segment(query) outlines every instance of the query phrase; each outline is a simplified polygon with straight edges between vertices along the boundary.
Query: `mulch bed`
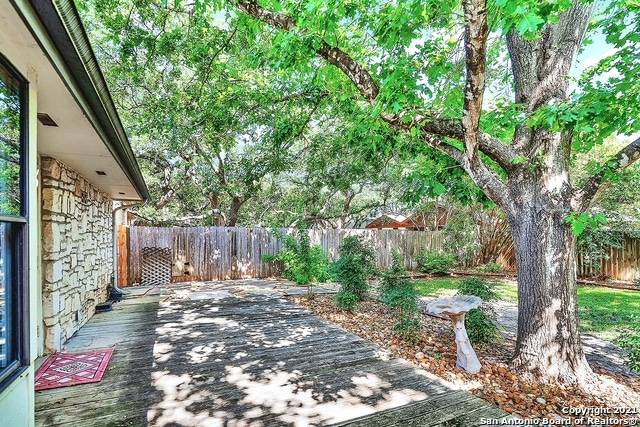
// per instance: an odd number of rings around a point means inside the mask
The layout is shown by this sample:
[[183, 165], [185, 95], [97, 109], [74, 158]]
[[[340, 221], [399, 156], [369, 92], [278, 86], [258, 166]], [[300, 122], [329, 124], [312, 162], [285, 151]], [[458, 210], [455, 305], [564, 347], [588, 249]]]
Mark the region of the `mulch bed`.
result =
[[[353, 312], [338, 309], [331, 295], [317, 295], [311, 299], [305, 296], [297, 296], [292, 299], [320, 316], [374, 343], [398, 357], [405, 359], [453, 384], [459, 388], [467, 390], [512, 414], [525, 419], [540, 419], [557, 423], [570, 422], [574, 425], [576, 420], [568, 414], [570, 408], [610, 408], [609, 413], [587, 415], [590, 420], [610, 418], [622, 420], [630, 425], [640, 424], [640, 380], [636, 377], [628, 377], [609, 373], [599, 368], [597, 374], [601, 384], [598, 392], [590, 394], [578, 388], [560, 385], [546, 384], [527, 381], [509, 368], [508, 360], [513, 351], [513, 342], [505, 339], [489, 345], [474, 344], [474, 348], [483, 366], [478, 374], [470, 374], [455, 366], [456, 350], [451, 322], [422, 314], [421, 320], [423, 333], [414, 345], [393, 334], [394, 319], [387, 306], [373, 300], [366, 300]], [[615, 409], [622, 407], [630, 408], [631, 414], [614, 414]]]

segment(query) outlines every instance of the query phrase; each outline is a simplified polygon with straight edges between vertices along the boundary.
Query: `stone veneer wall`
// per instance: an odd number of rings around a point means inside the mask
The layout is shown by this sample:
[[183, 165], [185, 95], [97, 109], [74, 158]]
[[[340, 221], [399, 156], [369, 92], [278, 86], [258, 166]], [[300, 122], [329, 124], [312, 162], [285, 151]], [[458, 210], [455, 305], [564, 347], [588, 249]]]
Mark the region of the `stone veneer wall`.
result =
[[95, 313], [95, 305], [106, 300], [112, 275], [112, 200], [76, 172], [54, 158], [43, 157], [40, 162], [42, 207], [42, 267], [43, 277], [42, 292], [44, 340], [45, 353], [61, 349], [64, 343]]

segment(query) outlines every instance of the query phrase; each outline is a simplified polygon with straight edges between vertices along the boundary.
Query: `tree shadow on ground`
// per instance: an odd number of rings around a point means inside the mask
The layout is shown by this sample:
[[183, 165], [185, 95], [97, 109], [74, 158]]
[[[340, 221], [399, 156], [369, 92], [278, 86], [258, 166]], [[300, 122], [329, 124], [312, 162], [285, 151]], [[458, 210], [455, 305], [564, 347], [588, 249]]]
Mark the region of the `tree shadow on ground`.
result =
[[172, 301], [163, 303], [159, 309], [151, 379], [160, 399], [152, 404], [147, 413], [149, 424], [160, 427], [179, 426], [228, 426], [327, 425], [422, 400], [452, 391], [441, 380], [398, 359], [391, 359], [377, 347], [327, 322], [280, 296], [253, 295], [218, 299]]

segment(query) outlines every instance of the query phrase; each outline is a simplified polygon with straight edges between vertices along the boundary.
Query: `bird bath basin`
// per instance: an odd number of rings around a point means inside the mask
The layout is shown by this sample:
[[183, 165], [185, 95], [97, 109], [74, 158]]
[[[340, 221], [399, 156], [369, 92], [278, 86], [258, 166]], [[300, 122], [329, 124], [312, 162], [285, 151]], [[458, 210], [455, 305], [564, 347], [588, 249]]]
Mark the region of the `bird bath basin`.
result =
[[471, 309], [479, 307], [482, 303], [482, 299], [476, 296], [464, 295], [455, 295], [457, 296], [440, 298], [429, 303], [426, 307], [426, 311], [433, 314], [445, 314], [450, 318], [454, 326], [457, 349], [457, 356], [456, 365], [470, 373], [475, 373], [479, 372], [481, 365], [474, 350], [471, 346], [465, 327], [465, 313]]

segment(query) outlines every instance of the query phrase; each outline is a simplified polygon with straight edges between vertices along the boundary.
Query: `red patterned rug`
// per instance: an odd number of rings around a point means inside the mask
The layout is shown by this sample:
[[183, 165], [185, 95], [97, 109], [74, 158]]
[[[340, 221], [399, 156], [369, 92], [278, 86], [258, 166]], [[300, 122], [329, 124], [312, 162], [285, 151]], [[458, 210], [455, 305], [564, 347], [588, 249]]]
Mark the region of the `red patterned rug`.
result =
[[106, 369], [108, 363], [113, 353], [113, 349], [102, 349], [83, 352], [70, 353], [60, 352], [50, 355], [36, 372], [35, 377], [35, 390], [41, 390], [75, 385], [100, 381]]

